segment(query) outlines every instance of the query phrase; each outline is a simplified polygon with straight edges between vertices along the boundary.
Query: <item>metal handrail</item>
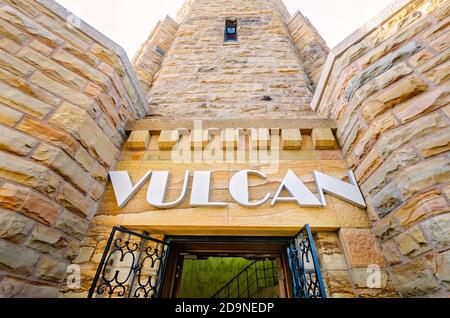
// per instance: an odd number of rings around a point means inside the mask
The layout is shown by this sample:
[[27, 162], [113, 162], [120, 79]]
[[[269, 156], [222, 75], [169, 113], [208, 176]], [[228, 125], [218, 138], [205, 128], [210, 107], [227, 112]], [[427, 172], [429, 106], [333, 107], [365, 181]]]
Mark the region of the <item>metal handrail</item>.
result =
[[[260, 289], [260, 284], [259, 280], [264, 279], [264, 283], [262, 287], [270, 287], [268, 281], [273, 282], [273, 286], [277, 285], [276, 284], [276, 267], [274, 267], [275, 261], [271, 259], [272, 267], [266, 267], [265, 264], [266, 260], [259, 261], [255, 260], [244, 268], [211, 296], [211, 298], [219, 298], [224, 291], [226, 291], [226, 298], [230, 298], [230, 297], [237, 289], [237, 296], [246, 295], [247, 297], [251, 297], [250, 292], [250, 288], [256, 284], [256, 290]], [[244, 284], [239, 284], [240, 279], [239, 278], [244, 275], [245, 274]], [[232, 289], [229, 287], [237, 280], [237, 284], [236, 288]], [[263, 270], [263, 277], [258, 277], [258, 270]], [[258, 268], [259, 263], [263, 263], [263, 268]], [[253, 276], [257, 279], [249, 281], [249, 278]], [[271, 271], [272, 275], [267, 276], [267, 271]], [[254, 272], [249, 273], [250, 269]]]

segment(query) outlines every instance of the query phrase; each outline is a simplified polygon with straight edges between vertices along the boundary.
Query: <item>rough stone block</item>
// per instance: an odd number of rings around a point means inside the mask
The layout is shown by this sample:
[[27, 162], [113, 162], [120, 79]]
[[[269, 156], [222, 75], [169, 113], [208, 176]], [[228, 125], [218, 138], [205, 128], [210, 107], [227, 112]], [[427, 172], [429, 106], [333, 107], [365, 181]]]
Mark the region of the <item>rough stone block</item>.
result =
[[39, 254], [31, 249], [27, 248], [8, 242], [4, 240], [0, 240], [0, 268], [14, 273], [23, 274], [31, 274], [35, 265], [38, 261], [39, 257]]
[[0, 104], [0, 123], [11, 127], [18, 123], [24, 114], [2, 104]]
[[19, 59], [13, 55], [10, 54], [4, 51], [0, 50], [0, 64], [2, 68], [18, 76], [25, 77], [32, 73], [34, 69], [32, 66]]
[[424, 49], [420, 51], [414, 55], [408, 60], [409, 64], [413, 66], [414, 67], [418, 67], [422, 65], [432, 59], [435, 55], [429, 50], [425, 48]]
[[150, 140], [150, 132], [146, 130], [143, 130], [139, 131], [135, 131], [131, 132], [126, 144], [127, 144], [127, 148], [131, 150], [146, 150], [148, 147]]
[[370, 229], [341, 228], [339, 232], [339, 237], [349, 265], [351, 268], [364, 267], [371, 265], [377, 265], [384, 268], [386, 262], [376, 241], [375, 237]]
[[10, 152], [23, 156], [25, 156], [37, 145], [38, 141], [35, 139], [25, 134], [21, 133], [16, 130], [1, 126], [0, 127], [0, 150], [4, 150]]
[[36, 275], [40, 278], [44, 280], [59, 282], [63, 281], [65, 277], [66, 271], [68, 264], [64, 262], [60, 261], [49, 256], [46, 255], [41, 258], [39, 262], [36, 266]]
[[52, 111], [53, 107], [50, 105], [28, 95], [7, 85], [0, 83], [0, 91], [2, 92], [0, 95], [0, 102], [1, 102], [17, 110], [38, 118], [43, 119], [48, 113]]
[[343, 251], [340, 244], [338, 234], [334, 232], [318, 232], [315, 237], [316, 247], [317, 248], [320, 261], [321, 269], [322, 271], [337, 270], [347, 270], [347, 265]]
[[375, 79], [382, 89], [393, 83], [406, 76], [410, 74], [414, 71], [409, 67], [408, 67], [406, 63], [401, 63], [396, 65], [391, 69], [385, 72], [380, 75]]
[[450, 251], [446, 251], [440, 253], [436, 255], [436, 275], [440, 280], [447, 288], [447, 290], [450, 290]]
[[83, 147], [80, 147], [76, 154], [75, 154], [74, 158], [77, 162], [81, 164], [86, 171], [90, 171], [95, 161]]
[[69, 154], [73, 154], [78, 150], [79, 146], [78, 142], [68, 133], [62, 130], [53, 127], [43, 122], [26, 117], [17, 127], [18, 130], [25, 132], [30, 135], [37, 137], [46, 141], [56, 146], [60, 147]]
[[379, 191], [385, 186], [392, 181], [393, 177], [397, 175], [406, 167], [417, 163], [420, 159], [417, 155], [416, 151], [411, 147], [405, 147], [407, 148], [402, 148], [395, 153], [387, 160], [374, 171], [371, 176], [367, 178], [365, 182], [361, 184], [361, 188], [364, 192], [369, 193], [373, 195]]
[[446, 212], [450, 212], [450, 207], [444, 197], [442, 197], [439, 190], [434, 189], [418, 195], [412, 198], [395, 212], [395, 216], [402, 226], [406, 228], [423, 220], [429, 216]]
[[70, 133], [78, 140], [89, 149], [90, 153], [98, 157], [98, 158], [109, 166], [112, 166], [115, 161], [119, 151], [95, 122], [88, 114], [77, 107], [68, 103], [64, 103], [52, 117], [49, 122]]
[[443, 129], [432, 135], [423, 138], [419, 140], [415, 143], [416, 148], [419, 150], [421, 155], [426, 158], [446, 152], [450, 151], [450, 130], [448, 127], [447, 129]]
[[54, 49], [36, 40], [34, 40], [28, 45], [32, 48], [37, 51], [46, 56], [50, 56]]
[[30, 234], [35, 222], [25, 217], [18, 213], [10, 212], [6, 210], [0, 209], [0, 239], [4, 239], [9, 240], [15, 242], [20, 242]]
[[377, 151], [371, 150], [359, 164], [356, 168], [354, 172], [356, 178], [359, 183], [361, 184], [366, 181], [367, 178], [373, 173], [382, 163], [382, 161], [376, 152]]
[[89, 225], [88, 221], [79, 217], [72, 213], [67, 210], [64, 210], [59, 217], [57, 221], [55, 226], [66, 233], [75, 237], [79, 239], [83, 239], [88, 229]]
[[450, 48], [450, 44], [448, 42], [448, 35], [446, 32], [442, 32], [445, 34], [443, 34], [431, 42], [430, 45], [435, 51], [440, 52], [444, 52]]
[[398, 119], [403, 123], [411, 121], [428, 113], [432, 111], [448, 104], [450, 92], [448, 87], [439, 87], [441, 88], [434, 89], [424, 93], [415, 98], [409, 100], [399, 105], [393, 109], [393, 112]]
[[31, 158], [37, 161], [43, 162], [51, 167], [55, 170], [60, 174], [69, 180], [76, 186], [86, 193], [88, 192], [90, 188], [92, 183], [92, 179], [89, 173], [82, 168], [76, 161], [72, 159], [63, 151], [57, 148], [45, 144], [41, 144], [35, 151]]
[[83, 78], [72, 72], [60, 64], [57, 63], [45, 56], [28, 47], [24, 47], [15, 55], [37, 68], [41, 70], [48, 75], [59, 80], [61, 82], [67, 85], [77, 89], [82, 89], [87, 84], [87, 80]]
[[432, 256], [428, 256], [416, 260], [406, 264], [397, 266], [392, 269], [394, 284], [403, 297], [422, 296], [436, 292], [440, 289], [439, 282], [434, 278], [435, 268], [435, 262]]
[[411, 166], [405, 168], [403, 172], [395, 177], [395, 181], [397, 182], [398, 188], [401, 192], [402, 197], [406, 199], [428, 187], [441, 184], [450, 179], [450, 164], [449, 156], [431, 158]]
[[333, 149], [337, 147], [337, 144], [334, 136], [330, 128], [314, 128], [311, 136], [314, 148], [318, 150], [324, 150]]
[[302, 137], [301, 133], [299, 129], [282, 129], [281, 132], [281, 137], [282, 149], [287, 150], [300, 150], [302, 146]]
[[19, 157], [10, 155], [0, 151], [0, 176], [32, 187], [43, 193], [52, 194], [58, 190], [62, 180], [60, 177], [47, 168], [32, 162], [24, 160]]
[[422, 232], [420, 231], [419, 227], [415, 226], [408, 231], [401, 234], [394, 238], [396, 242], [400, 251], [403, 255], [412, 257], [417, 256], [431, 250], [431, 246], [428, 243]]
[[373, 206], [376, 212], [381, 219], [383, 217], [402, 204], [404, 201], [398, 188], [393, 182], [390, 182], [377, 193], [369, 199], [370, 204]]
[[77, 264], [89, 262], [95, 250], [95, 248], [93, 247], [81, 247], [78, 255], [73, 261], [74, 264]]
[[[105, 88], [106, 88], [109, 81], [108, 77], [104, 74], [87, 63], [85, 62], [90, 60], [89, 59], [87, 52], [84, 52], [83, 59], [78, 58], [64, 50], [59, 50], [54, 54], [52, 55], [52, 59], [60, 63], [69, 69], [79, 74], [82, 74], [82, 76]], [[75, 48], [71, 52], [77, 52]]]
[[396, 119], [389, 112], [376, 118], [370, 125], [367, 130], [364, 131], [361, 138], [354, 147], [353, 150], [354, 155], [358, 158], [360, 158], [368, 153], [372, 148], [378, 139], [380, 135], [398, 125]]
[[107, 180], [108, 176], [108, 171], [101, 165], [97, 162], [94, 165], [94, 166], [91, 171], [91, 173], [93, 177], [101, 182], [105, 182]]
[[421, 224], [424, 232], [430, 239], [432, 245], [436, 248], [441, 248], [450, 245], [450, 214], [446, 213], [448, 214], [439, 215], [432, 218], [426, 221]]
[[403, 145], [413, 140], [415, 140], [442, 129], [448, 126], [448, 125], [443, 116], [437, 113], [433, 113], [411, 122], [396, 129], [388, 132], [383, 135], [375, 146], [376, 149], [383, 159], [390, 155], [394, 150], [398, 149]]
[[101, 198], [105, 190], [104, 185], [96, 181], [94, 181], [93, 185], [89, 193], [90, 197], [97, 201]]
[[409, 99], [423, 92], [428, 88], [428, 84], [416, 76], [410, 76], [398, 82], [377, 94], [372, 96], [365, 102], [363, 104], [361, 111], [362, 115], [367, 122], [371, 122], [375, 117], [397, 105], [404, 101]]
[[387, 55], [379, 60], [375, 63], [368, 67], [362, 72], [351, 80], [344, 93], [344, 97], [348, 100], [352, 97], [355, 91], [372, 79], [376, 77], [386, 71], [390, 69], [395, 63], [395, 62], [413, 55], [414, 54], [422, 49], [423, 47], [418, 41], [413, 41], [399, 49]]
[[38, 194], [27, 188], [7, 183], [0, 188], [0, 206], [12, 210], [18, 211], [31, 218], [46, 224], [53, 224], [55, 221], [60, 209], [59, 206], [42, 195]]
[[382, 252], [387, 262], [391, 265], [396, 265], [400, 263], [401, 263], [400, 253], [399, 253], [395, 244], [394, 241], [390, 240], [382, 244]]
[[440, 65], [430, 70], [425, 73], [425, 77], [437, 85], [444, 83], [449, 80], [450, 76], [450, 62], [448, 62]]
[[419, 33], [426, 28], [430, 26], [431, 23], [426, 20], [422, 19], [412, 23], [402, 30], [401, 29], [392, 36], [384, 41], [378, 46], [376, 48], [372, 48], [364, 57], [359, 60], [359, 62], [362, 66], [364, 68], [378, 60], [385, 55], [401, 45], [415, 36]]
[[0, 48], [11, 54], [15, 54], [19, 49], [20, 51], [20, 45], [13, 41], [7, 38], [2, 38], [0, 41]]
[[9, 277], [4, 277], [0, 282], [0, 298], [56, 298], [58, 291], [58, 287], [45, 285], [41, 284], [37, 286], [35, 283], [17, 278]]
[[340, 298], [345, 297], [354, 297], [352, 281], [351, 277], [348, 271], [344, 270], [335, 270], [331, 271], [324, 272], [324, 276], [325, 283], [328, 288], [328, 294], [332, 297], [336, 297]]
[[60, 83], [56, 81], [39, 71], [35, 71], [29, 78], [30, 82], [46, 90], [52, 94], [58, 96], [83, 109], [87, 111], [91, 117], [95, 118], [97, 112], [99, 107], [95, 100], [78, 91], [78, 90], [64, 84]]
[[50, 253], [52, 256], [65, 257], [66, 247], [70, 244], [69, 240], [63, 237], [60, 232], [51, 228], [46, 227], [39, 223], [34, 229], [32, 233], [28, 239], [26, 243], [27, 246], [36, 250], [46, 253]]
[[393, 215], [388, 215], [384, 217], [378, 222], [378, 223], [374, 225], [373, 230], [376, 237], [382, 241], [385, 241], [393, 237], [402, 232], [402, 228], [400, 226], [398, 222], [394, 217]]
[[5, 6], [0, 9], [0, 17], [4, 19], [20, 29], [24, 29], [28, 33], [38, 38], [43, 42], [48, 45], [53, 47], [61, 45], [63, 42], [63, 40], [56, 36], [34, 21], [10, 6]]

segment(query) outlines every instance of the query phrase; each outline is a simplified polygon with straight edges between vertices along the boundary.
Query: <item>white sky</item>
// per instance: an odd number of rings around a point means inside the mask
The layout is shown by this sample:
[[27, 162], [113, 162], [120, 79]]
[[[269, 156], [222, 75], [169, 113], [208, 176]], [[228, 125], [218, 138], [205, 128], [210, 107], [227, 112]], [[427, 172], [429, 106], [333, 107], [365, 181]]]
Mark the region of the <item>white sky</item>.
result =
[[[139, 47], [145, 40], [158, 21], [169, 15], [175, 19], [178, 11], [186, 0], [64, 0], [55, 0], [60, 4], [81, 18], [124, 48], [131, 59]], [[284, 0], [287, 7], [292, 14], [299, 10], [313, 23], [327, 42], [330, 48], [332, 48], [390, 4], [394, 0]]]

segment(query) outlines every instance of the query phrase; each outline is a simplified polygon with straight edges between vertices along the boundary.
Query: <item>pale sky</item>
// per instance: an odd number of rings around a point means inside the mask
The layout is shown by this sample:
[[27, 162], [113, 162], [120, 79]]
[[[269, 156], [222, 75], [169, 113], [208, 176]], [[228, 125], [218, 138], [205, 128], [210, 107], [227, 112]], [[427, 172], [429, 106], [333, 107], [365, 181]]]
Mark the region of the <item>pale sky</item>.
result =
[[[145, 40], [158, 21], [169, 15], [175, 20], [178, 12], [185, 0], [61, 0], [55, 0], [124, 48], [131, 59], [139, 47]], [[394, 0], [283, 0], [291, 14], [299, 10], [315, 25], [328, 44], [332, 48], [390, 4]]]

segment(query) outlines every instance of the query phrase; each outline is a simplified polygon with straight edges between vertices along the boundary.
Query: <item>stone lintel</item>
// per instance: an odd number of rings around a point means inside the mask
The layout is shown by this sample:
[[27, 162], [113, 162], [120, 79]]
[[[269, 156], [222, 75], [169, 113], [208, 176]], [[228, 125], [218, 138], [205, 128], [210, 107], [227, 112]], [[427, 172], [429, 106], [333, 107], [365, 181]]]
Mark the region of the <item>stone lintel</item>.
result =
[[[300, 129], [302, 134], [311, 134], [312, 128], [328, 128], [335, 132], [337, 128], [336, 124], [332, 119], [312, 118], [300, 118], [296, 119], [238, 119], [216, 120], [202, 120], [202, 129], [206, 129], [215, 128], [220, 129], [231, 128], [235, 128], [239, 127], [244, 129], [255, 128], [283, 129], [294, 128]], [[153, 132], [157, 132], [163, 130], [170, 130], [183, 128], [189, 130], [194, 129], [194, 120], [162, 119], [151, 119], [147, 118], [129, 122], [126, 127], [126, 131], [141, 130], [149, 130]]]

